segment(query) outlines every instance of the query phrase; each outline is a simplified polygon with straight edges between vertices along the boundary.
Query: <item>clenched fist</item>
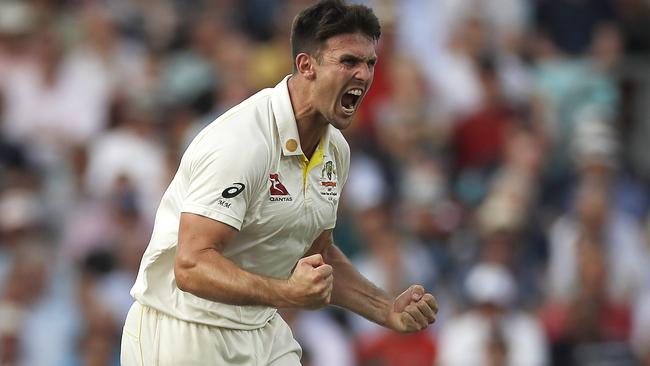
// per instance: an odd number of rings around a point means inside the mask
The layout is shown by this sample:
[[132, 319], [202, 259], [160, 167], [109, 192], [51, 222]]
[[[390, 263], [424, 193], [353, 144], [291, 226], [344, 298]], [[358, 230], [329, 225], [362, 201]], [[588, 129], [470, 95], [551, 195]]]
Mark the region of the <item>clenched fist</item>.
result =
[[419, 285], [414, 285], [395, 298], [392, 308], [387, 319], [387, 325], [398, 332], [407, 333], [413, 332], [425, 329], [428, 325], [435, 322], [438, 309], [438, 305], [433, 295], [425, 292], [424, 288]]
[[333, 267], [324, 263], [322, 255], [315, 254], [299, 260], [292, 275], [288, 280], [287, 293], [287, 301], [295, 307], [307, 309], [317, 309], [329, 304], [333, 285]]

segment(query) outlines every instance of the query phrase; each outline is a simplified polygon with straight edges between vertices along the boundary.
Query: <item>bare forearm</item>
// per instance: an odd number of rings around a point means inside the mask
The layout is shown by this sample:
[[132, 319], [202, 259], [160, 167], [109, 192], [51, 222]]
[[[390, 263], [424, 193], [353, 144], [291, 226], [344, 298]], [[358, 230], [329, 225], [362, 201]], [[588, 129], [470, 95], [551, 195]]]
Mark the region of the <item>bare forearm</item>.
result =
[[331, 299], [331, 304], [343, 307], [356, 313], [380, 325], [387, 326], [386, 319], [390, 310], [391, 302], [392, 301], [386, 293], [373, 284], [357, 271], [340, 249], [332, 244], [325, 249], [324, 254], [325, 261], [334, 268], [334, 284]]
[[292, 306], [285, 298], [284, 293], [287, 285], [286, 281], [262, 276], [246, 271], [215, 250], [207, 249], [189, 260], [178, 260], [175, 267], [176, 282], [180, 289], [202, 298], [221, 303], [236, 305], [261, 305], [277, 307]]
[[332, 267], [324, 263], [321, 253], [302, 258], [298, 261], [290, 278], [286, 280], [271, 278], [249, 272], [222, 255], [225, 247], [234, 240], [237, 233], [236, 229], [223, 223], [199, 215], [183, 212], [181, 216], [179, 227], [179, 239], [174, 261], [174, 273], [177, 287], [182, 290], [212, 301], [235, 305], [263, 305], [277, 307], [293, 307], [309, 309], [319, 308], [329, 303], [333, 283]]

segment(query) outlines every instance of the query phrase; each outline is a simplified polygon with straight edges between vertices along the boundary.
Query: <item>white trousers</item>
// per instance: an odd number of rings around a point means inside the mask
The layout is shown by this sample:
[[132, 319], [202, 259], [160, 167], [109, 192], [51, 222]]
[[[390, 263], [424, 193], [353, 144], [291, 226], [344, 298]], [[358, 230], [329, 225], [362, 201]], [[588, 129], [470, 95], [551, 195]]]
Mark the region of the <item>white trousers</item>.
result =
[[248, 330], [225, 329], [196, 323], [187, 322], [164, 314], [135, 302], [129, 310], [123, 331], [121, 345], [121, 366], [161, 366], [204, 365], [225, 366], [230, 365], [253, 366], [299, 366], [302, 352], [300, 346], [294, 339], [290, 328], [277, 313], [268, 324], [260, 329]]

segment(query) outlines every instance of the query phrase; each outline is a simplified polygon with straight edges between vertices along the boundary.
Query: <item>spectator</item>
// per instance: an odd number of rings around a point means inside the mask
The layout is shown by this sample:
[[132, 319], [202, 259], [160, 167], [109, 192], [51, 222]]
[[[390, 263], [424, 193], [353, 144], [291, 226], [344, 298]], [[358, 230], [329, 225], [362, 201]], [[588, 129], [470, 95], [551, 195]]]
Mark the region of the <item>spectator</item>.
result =
[[632, 356], [628, 343], [630, 335], [630, 309], [627, 303], [611, 297], [607, 291], [608, 266], [604, 244], [587, 234], [578, 238], [577, 245], [579, 260], [577, 264], [577, 282], [573, 292], [567, 300], [547, 304], [542, 315], [552, 346], [552, 354], [553, 364], [572, 365], [592, 365], [602, 362], [614, 364], [632, 364]]
[[[650, 137], [648, 4], [646, 0], [430, 0], [360, 0], [374, 8], [383, 21], [374, 82], [348, 135], [353, 166], [338, 215], [335, 242], [380, 285], [391, 291], [405, 280], [422, 282], [439, 296], [439, 321], [434, 331], [403, 337], [377, 332], [361, 319], [347, 319], [336, 313], [296, 313], [294, 332], [304, 344], [303, 364], [427, 364], [476, 355], [462, 364], [507, 364], [522, 359], [511, 333], [529, 335], [533, 358], [543, 363], [588, 365], [598, 360], [623, 363], [634, 357], [650, 366], [649, 276], [650, 248], [644, 241], [639, 221], [647, 219], [650, 207]], [[182, 153], [198, 130], [232, 105], [291, 70], [291, 60], [284, 60], [291, 20], [304, 1], [111, 0], [100, 2], [0, 0], [0, 363], [34, 366], [113, 364], [118, 344], [115, 325], [123, 320], [128, 293], [164, 184], [171, 179]], [[478, 267], [510, 276], [512, 301], [478, 305], [472, 296], [468, 310], [465, 278]], [[327, 337], [327, 352], [309, 346]], [[544, 323], [545, 339], [539, 337], [538, 323]], [[456, 331], [468, 338], [448, 337]]]
[[603, 247], [608, 274], [606, 284], [608, 296], [612, 300], [629, 304], [641, 286], [648, 263], [647, 249], [643, 245], [640, 225], [628, 215], [616, 209], [612, 204], [607, 186], [595, 179], [586, 179], [579, 184], [574, 198], [573, 209], [556, 220], [550, 230], [550, 254], [548, 272], [549, 295], [552, 299], [565, 300], [579, 287], [577, 264], [580, 258], [579, 241], [582, 236], [596, 239]]
[[465, 287], [471, 306], [468, 310], [447, 321], [440, 331], [438, 364], [442, 366], [465, 365], [545, 365], [548, 361], [547, 345], [540, 325], [534, 317], [511, 308], [517, 295], [514, 281], [509, 272], [500, 265], [483, 263], [475, 266], [466, 278]]

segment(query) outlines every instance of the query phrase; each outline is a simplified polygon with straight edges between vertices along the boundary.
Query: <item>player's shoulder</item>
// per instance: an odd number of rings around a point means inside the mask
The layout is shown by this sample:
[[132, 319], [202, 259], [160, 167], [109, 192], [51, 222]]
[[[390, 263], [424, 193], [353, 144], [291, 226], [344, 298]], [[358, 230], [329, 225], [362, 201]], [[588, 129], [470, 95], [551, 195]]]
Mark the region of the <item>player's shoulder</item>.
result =
[[272, 117], [271, 100], [273, 89], [267, 88], [256, 93], [224, 113], [206, 127], [206, 133], [221, 133], [231, 131], [241, 133], [253, 133], [259, 130], [259, 132], [268, 132], [264, 130], [268, 125], [268, 120]]
[[274, 90], [273, 88], [266, 88], [259, 91], [230, 109], [221, 116], [220, 119], [226, 121], [235, 118], [239, 115], [248, 113], [257, 114], [259, 113], [261, 108], [265, 113], [270, 113], [270, 111], [266, 110], [271, 104], [271, 100]]
[[350, 149], [349, 144], [340, 130], [336, 129], [337, 128], [330, 127], [329, 131], [330, 137], [329, 143], [330, 145], [330, 149], [339, 157], [344, 160], [349, 160], [350, 153]]
[[209, 145], [214, 145], [215, 140], [223, 144], [231, 144], [234, 146], [241, 146], [245, 145], [249, 147], [259, 143], [267, 145], [271, 131], [269, 127], [269, 120], [272, 118], [270, 105], [271, 101], [272, 89], [263, 89], [225, 112], [201, 130], [192, 143], [194, 145], [203, 145], [207, 140]]
[[265, 109], [269, 108], [271, 93], [266, 89], [257, 93], [226, 112], [202, 129], [194, 138], [183, 155], [183, 161], [192, 162], [213, 160], [219, 156], [227, 156], [244, 164], [267, 161], [271, 150], [271, 131], [268, 126], [270, 116]]

